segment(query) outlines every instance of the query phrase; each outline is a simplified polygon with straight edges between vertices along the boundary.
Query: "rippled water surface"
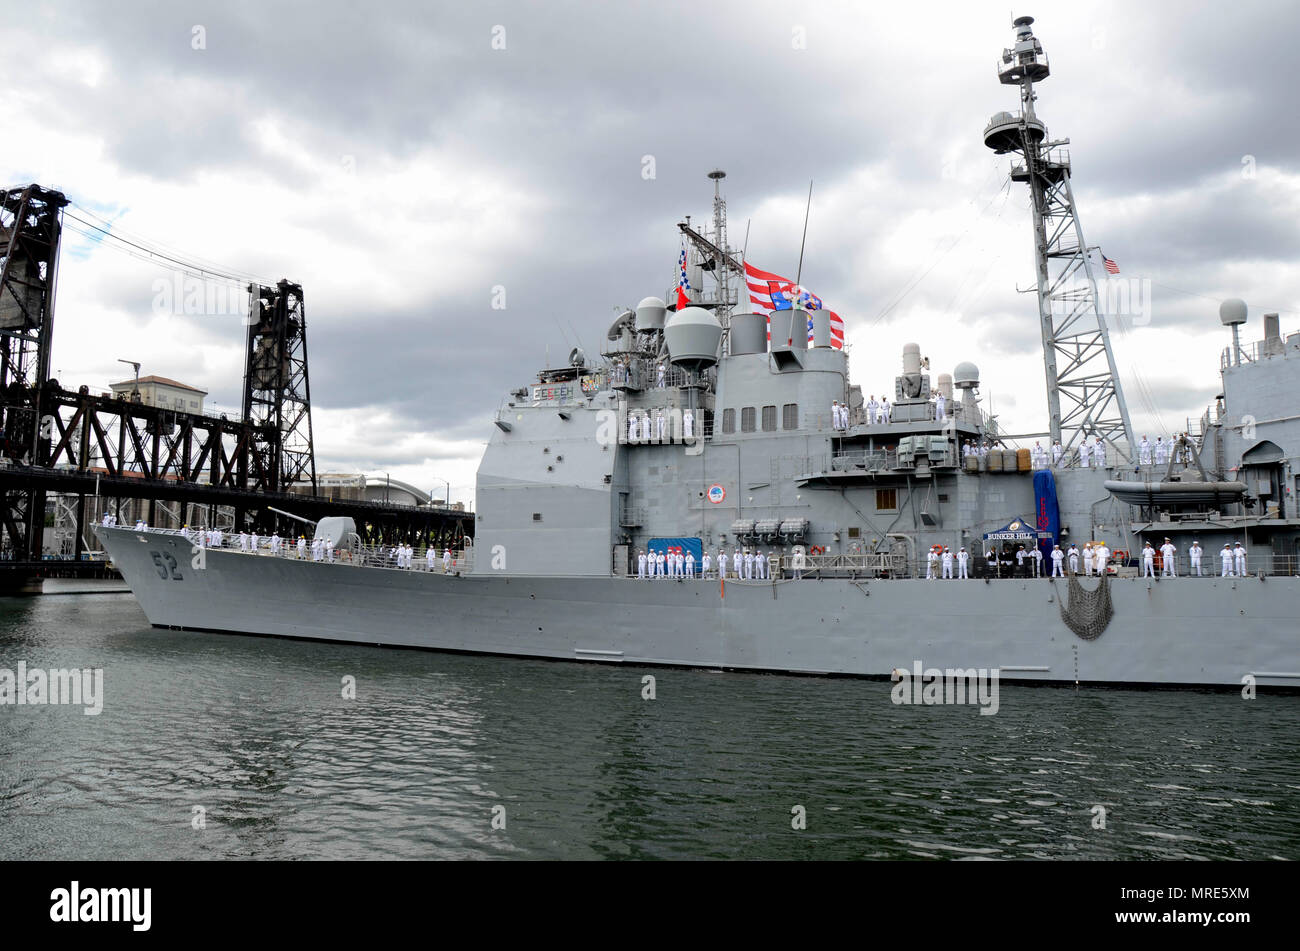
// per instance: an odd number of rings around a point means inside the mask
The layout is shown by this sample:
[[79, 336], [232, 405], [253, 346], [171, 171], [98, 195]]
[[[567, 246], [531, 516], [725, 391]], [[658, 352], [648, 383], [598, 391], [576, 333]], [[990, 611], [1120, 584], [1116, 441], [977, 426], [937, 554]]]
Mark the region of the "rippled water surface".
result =
[[[1264, 695], [1250, 703], [1235, 693], [1002, 687], [999, 713], [980, 717], [978, 708], [901, 706], [891, 703], [889, 683], [552, 663], [152, 630], [130, 595], [70, 595], [0, 602], [0, 667], [102, 667], [105, 679], [104, 710], [96, 717], [71, 707], [0, 706], [0, 858], [823, 858], [1298, 858], [1300, 848], [1300, 697]], [[342, 678], [356, 678], [356, 700], [342, 698]], [[642, 699], [647, 674], [654, 675], [656, 700]], [[796, 806], [805, 810], [807, 828], [792, 829]], [[1095, 805], [1105, 807], [1105, 829], [1095, 829]], [[192, 828], [196, 805], [204, 809], [205, 828]]]

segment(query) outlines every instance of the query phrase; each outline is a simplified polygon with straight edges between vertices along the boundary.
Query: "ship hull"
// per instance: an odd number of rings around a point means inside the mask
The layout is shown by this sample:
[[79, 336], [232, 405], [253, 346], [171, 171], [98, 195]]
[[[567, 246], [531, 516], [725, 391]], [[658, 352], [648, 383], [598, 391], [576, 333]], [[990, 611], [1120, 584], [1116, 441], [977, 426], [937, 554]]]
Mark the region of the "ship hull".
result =
[[192, 548], [180, 536], [101, 527], [97, 532], [152, 626], [562, 660], [889, 678], [895, 669], [997, 669], [1003, 681], [1238, 687], [1250, 676], [1259, 686], [1300, 687], [1300, 578], [1112, 579], [1114, 616], [1100, 637], [1085, 641], [1064, 625], [1057, 600], [1068, 595], [1063, 580], [812, 580], [769, 582], [465, 575], [323, 563], [208, 549], [203, 569], [192, 567]]

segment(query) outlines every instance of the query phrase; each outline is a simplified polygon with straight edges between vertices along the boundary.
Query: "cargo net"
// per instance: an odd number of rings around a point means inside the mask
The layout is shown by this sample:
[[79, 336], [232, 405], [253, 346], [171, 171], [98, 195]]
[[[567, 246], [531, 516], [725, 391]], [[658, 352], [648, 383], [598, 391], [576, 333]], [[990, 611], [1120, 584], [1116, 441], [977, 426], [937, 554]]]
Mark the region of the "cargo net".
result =
[[1059, 606], [1062, 620], [1076, 635], [1085, 640], [1094, 640], [1104, 632], [1114, 614], [1109, 587], [1109, 577], [1103, 575], [1097, 588], [1092, 591], [1086, 590], [1079, 581], [1077, 575], [1070, 573], [1068, 584], [1068, 599], [1060, 599]]

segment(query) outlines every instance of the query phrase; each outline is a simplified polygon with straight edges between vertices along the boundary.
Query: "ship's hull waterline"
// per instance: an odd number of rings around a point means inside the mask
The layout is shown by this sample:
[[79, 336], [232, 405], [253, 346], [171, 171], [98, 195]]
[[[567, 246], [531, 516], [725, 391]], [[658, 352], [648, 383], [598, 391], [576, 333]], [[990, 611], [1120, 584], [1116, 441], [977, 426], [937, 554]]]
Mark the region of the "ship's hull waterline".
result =
[[[1099, 638], [1084, 641], [1064, 625], [1057, 600], [1068, 593], [1063, 580], [814, 580], [758, 582], [468, 575], [365, 567], [208, 549], [204, 569], [191, 568], [191, 547], [178, 535], [100, 527], [98, 534], [153, 626], [552, 659], [886, 678], [898, 668], [999, 669], [1002, 681], [1239, 687], [1250, 676], [1258, 686], [1300, 688], [1300, 578], [1112, 579], [1114, 616]], [[178, 566], [163, 578], [154, 553], [168, 553]]]

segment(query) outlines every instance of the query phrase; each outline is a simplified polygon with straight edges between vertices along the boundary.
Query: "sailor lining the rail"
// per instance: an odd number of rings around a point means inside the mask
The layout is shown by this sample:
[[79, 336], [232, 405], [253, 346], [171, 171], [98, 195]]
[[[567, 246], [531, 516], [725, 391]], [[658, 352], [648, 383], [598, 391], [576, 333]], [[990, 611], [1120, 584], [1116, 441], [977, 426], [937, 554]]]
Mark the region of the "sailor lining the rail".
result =
[[1155, 577], [1154, 570], [1154, 560], [1155, 550], [1147, 540], [1142, 551], [1143, 577]]
[[688, 409], [683, 411], [682, 422], [682, 435], [685, 440], [692, 440], [694, 437], [694, 416], [692, 410]]
[[946, 420], [946, 402], [944, 394], [941, 392], [936, 394], [935, 403], [935, 420], [941, 422]]
[[1095, 441], [1093, 450], [1094, 464], [1097, 468], [1102, 468], [1106, 466], [1106, 448], [1101, 437], [1097, 437]]
[[1062, 568], [1065, 556], [1058, 544], [1055, 545], [1051, 556], [1053, 563], [1052, 577], [1065, 577]]
[[964, 547], [957, 553], [956, 558], [958, 569], [958, 579], [969, 579], [968, 568], [969, 555]]
[[1139, 445], [1139, 465], [1148, 466], [1152, 464], [1152, 448], [1147, 436], [1144, 434]]
[[1189, 550], [1189, 554], [1191, 562], [1191, 573], [1198, 577], [1202, 577], [1201, 561], [1202, 557], [1202, 548], [1197, 540], [1194, 540]]
[[452, 564], [452, 553], [450, 547], [446, 547], [444, 551], [442, 562], [443, 572], [446, 573], [450, 571]]
[[945, 546], [942, 556], [942, 577], [947, 580], [952, 580], [953, 576], [953, 555], [950, 549]]
[[1229, 544], [1225, 543], [1220, 553], [1221, 561], [1221, 577], [1228, 577], [1233, 576], [1233, 564], [1234, 554]]
[[696, 576], [695, 558], [692, 552], [687, 551], [684, 556], [684, 560], [685, 576], [693, 580]]
[[1069, 570], [1071, 574], [1077, 574], [1079, 569], [1080, 553], [1077, 544], [1072, 543], [1068, 550], [1068, 556]]
[[1054, 466], [1060, 467], [1064, 454], [1064, 449], [1059, 440], [1055, 440], [1052, 447], [1053, 461]]
[[1154, 448], [1155, 464], [1159, 466], [1168, 464], [1168, 444], [1162, 441], [1162, 438], [1158, 436]]
[[1085, 438], [1081, 443], [1079, 450], [1079, 463], [1081, 468], [1088, 468], [1090, 463], [1091, 453], [1091, 446]]
[[1235, 565], [1236, 575], [1245, 577], [1247, 573], [1247, 551], [1240, 542], [1237, 542], [1233, 551]]
[[927, 567], [926, 580], [934, 580], [937, 576], [936, 570], [938, 566], [939, 557], [936, 550], [933, 546], [929, 551], [927, 557]]
[[1175, 559], [1176, 553], [1176, 549], [1172, 544], [1170, 539], [1166, 537], [1160, 549], [1162, 557], [1162, 577], [1176, 577]]
[[1031, 550], [1031, 555], [1033, 562], [1034, 575], [1036, 578], [1041, 576], [1041, 571], [1043, 556], [1041, 549], [1036, 545]]
[[869, 423], [876, 424], [878, 420], [880, 405], [872, 393], [866, 405], [866, 409]]

